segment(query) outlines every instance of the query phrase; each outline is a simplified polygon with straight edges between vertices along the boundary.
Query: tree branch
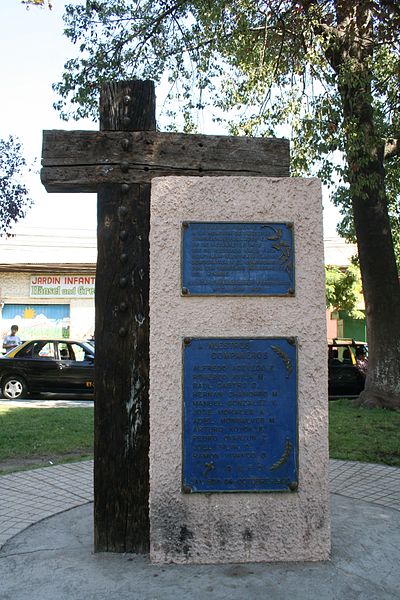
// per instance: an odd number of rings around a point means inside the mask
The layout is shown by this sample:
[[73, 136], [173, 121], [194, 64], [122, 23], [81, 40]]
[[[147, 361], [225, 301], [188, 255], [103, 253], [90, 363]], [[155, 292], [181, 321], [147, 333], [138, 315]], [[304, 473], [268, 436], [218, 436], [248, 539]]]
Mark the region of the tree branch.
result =
[[394, 157], [399, 156], [400, 156], [400, 137], [398, 138], [392, 138], [388, 139], [385, 141], [384, 150], [384, 160], [387, 160]]

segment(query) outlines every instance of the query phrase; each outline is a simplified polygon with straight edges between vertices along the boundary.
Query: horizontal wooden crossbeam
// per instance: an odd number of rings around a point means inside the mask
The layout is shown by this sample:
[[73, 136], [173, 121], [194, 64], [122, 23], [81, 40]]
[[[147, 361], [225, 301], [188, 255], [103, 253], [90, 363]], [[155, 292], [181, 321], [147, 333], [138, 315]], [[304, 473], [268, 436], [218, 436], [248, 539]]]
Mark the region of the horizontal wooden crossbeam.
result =
[[193, 135], [177, 133], [162, 133], [150, 131], [128, 132], [102, 131], [73, 131], [52, 130], [43, 132], [43, 143], [41, 180], [48, 192], [96, 192], [99, 185], [105, 183], [149, 183], [153, 177], [177, 175], [194, 176], [225, 176], [229, 175], [283, 177], [289, 176], [290, 153], [288, 140], [284, 139], [224, 136]]

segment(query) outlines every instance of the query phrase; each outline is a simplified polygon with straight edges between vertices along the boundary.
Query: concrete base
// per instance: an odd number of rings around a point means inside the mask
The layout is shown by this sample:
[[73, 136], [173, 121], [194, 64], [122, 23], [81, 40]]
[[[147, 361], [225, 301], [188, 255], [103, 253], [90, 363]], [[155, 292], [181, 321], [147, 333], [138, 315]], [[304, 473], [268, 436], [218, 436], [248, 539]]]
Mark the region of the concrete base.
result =
[[124, 554], [92, 554], [92, 504], [86, 505], [52, 517], [33, 526], [18, 535], [6, 544], [0, 552], [0, 596], [2, 600], [145, 600], [183, 600], [189, 598], [193, 600], [244, 600], [345, 600], [395, 600], [400, 588], [400, 571], [398, 567], [400, 512], [361, 501], [332, 495], [332, 561], [317, 563], [256, 564], [163, 566], [152, 565], [147, 557]]

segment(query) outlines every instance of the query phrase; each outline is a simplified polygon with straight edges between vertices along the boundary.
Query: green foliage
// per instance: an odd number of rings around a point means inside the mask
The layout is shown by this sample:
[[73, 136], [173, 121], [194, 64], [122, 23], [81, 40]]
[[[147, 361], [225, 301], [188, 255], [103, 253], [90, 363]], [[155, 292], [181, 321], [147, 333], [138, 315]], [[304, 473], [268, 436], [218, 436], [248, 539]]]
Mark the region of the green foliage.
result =
[[[196, 131], [196, 114], [211, 109], [215, 122], [224, 123], [230, 133], [237, 135], [286, 135], [290, 130], [291, 144], [291, 167], [293, 175], [316, 175], [331, 188], [333, 201], [340, 208], [343, 218], [338, 232], [353, 243], [356, 237], [353, 216], [353, 198], [367, 200], [374, 195], [387, 201], [397, 259], [400, 265], [400, 152], [385, 154], [385, 141], [400, 138], [400, 8], [397, 3], [378, 0], [339, 3], [333, 0], [230, 0], [111, 0], [88, 0], [80, 4], [68, 5], [64, 16], [65, 34], [77, 48], [77, 56], [66, 63], [62, 80], [53, 86], [60, 98], [56, 105], [63, 118], [98, 117], [98, 91], [100, 82], [111, 79], [148, 78], [161, 82], [167, 76], [170, 88], [163, 114], [172, 122], [170, 129], [177, 129], [176, 119], [184, 117], [183, 131]], [[386, 155], [384, 174], [381, 164]]]
[[[400, 207], [398, 191], [399, 182], [397, 178], [400, 174], [398, 165], [394, 168], [390, 168], [390, 164], [386, 164], [386, 178], [385, 178], [388, 209], [391, 225], [393, 242], [397, 265], [400, 272]], [[334, 191], [331, 196], [334, 205], [338, 207], [342, 217], [337, 229], [340, 236], [352, 243], [356, 243], [356, 238], [350, 193], [349, 188], [343, 185], [339, 185]], [[392, 162], [399, 162], [398, 157]]]
[[24, 217], [27, 209], [31, 206], [32, 202], [27, 189], [25, 185], [21, 182], [22, 176], [26, 168], [26, 162], [22, 154], [22, 147], [20, 143], [16, 138], [9, 136], [8, 140], [0, 140], [0, 235], [9, 235], [9, 231], [16, 222]]
[[364, 318], [364, 313], [357, 309], [361, 299], [362, 289], [360, 269], [355, 265], [352, 265], [345, 269], [342, 269], [336, 266], [325, 266], [326, 280], [326, 300], [327, 308], [334, 310], [345, 310], [353, 318]]
[[[383, 140], [399, 134], [400, 10], [395, 3], [377, 0], [367, 3], [357, 0], [343, 8], [332, 0], [306, 1], [280, 0], [216, 0], [90, 0], [65, 7], [65, 34], [77, 47], [77, 56], [66, 63], [62, 81], [53, 86], [61, 98], [56, 105], [64, 118], [97, 117], [99, 82], [111, 79], [135, 78], [159, 80], [167, 74], [170, 88], [165, 114], [170, 119], [184, 115], [186, 132], [196, 130], [195, 114], [211, 106], [216, 121], [225, 123], [231, 133], [241, 135], [280, 135], [283, 126], [291, 131], [293, 175], [313, 174], [332, 187], [343, 185], [334, 199], [343, 206], [344, 219], [340, 233], [354, 238], [354, 228], [347, 198], [350, 183], [360, 195], [379, 184], [373, 173], [368, 174], [370, 162]], [[386, 182], [395, 240], [399, 238], [398, 198], [400, 181], [400, 162], [393, 156], [386, 164]], [[345, 118], [344, 109], [349, 96], [355, 106], [368, 100], [373, 112], [373, 130], [354, 111], [354, 118]]]

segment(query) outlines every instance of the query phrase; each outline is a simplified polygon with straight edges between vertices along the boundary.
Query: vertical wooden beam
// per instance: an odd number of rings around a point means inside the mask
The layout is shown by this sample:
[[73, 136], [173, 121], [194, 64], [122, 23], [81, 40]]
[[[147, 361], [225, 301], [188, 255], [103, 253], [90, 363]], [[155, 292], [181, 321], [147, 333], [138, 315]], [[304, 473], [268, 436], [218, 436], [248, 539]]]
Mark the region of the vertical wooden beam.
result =
[[[96, 552], [105, 551], [147, 553], [149, 548], [149, 521], [148, 506], [149, 484], [149, 411], [148, 400], [149, 378], [149, 244], [150, 184], [124, 184], [125, 164], [121, 162], [121, 184], [102, 184], [98, 196], [98, 252], [96, 286], [96, 362], [95, 389], [95, 449], [94, 547]], [[155, 130], [155, 97], [154, 84], [148, 80], [105, 84], [102, 89], [100, 104], [100, 130], [136, 131]], [[124, 140], [125, 150], [129, 151], [129, 143]]]

